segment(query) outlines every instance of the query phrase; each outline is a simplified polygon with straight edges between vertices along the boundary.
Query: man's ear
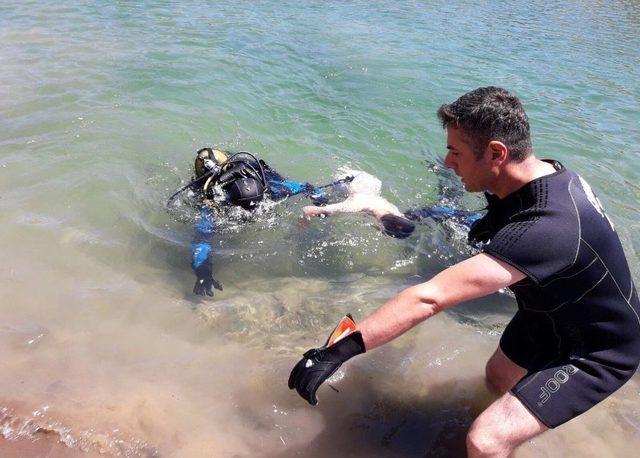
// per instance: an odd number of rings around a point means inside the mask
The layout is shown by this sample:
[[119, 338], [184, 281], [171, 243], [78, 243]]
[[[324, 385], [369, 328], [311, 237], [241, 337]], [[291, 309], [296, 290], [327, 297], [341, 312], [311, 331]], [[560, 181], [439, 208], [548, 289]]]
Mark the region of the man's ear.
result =
[[489, 153], [489, 158], [494, 164], [498, 166], [508, 159], [509, 151], [507, 146], [503, 142], [495, 140], [493, 140], [488, 143], [486, 151]]

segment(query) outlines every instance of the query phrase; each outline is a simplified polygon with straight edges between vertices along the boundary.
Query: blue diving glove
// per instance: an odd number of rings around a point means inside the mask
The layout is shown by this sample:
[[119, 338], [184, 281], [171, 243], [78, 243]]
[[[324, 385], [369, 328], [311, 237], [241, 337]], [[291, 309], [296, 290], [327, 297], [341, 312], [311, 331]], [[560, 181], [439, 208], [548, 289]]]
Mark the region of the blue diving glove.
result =
[[222, 285], [212, 277], [212, 263], [210, 258], [211, 246], [208, 242], [201, 242], [193, 247], [192, 256], [192, 266], [197, 278], [193, 290], [194, 294], [202, 296], [213, 296], [213, 287], [221, 291], [223, 290]]
[[350, 315], [346, 315], [334, 330], [323, 347], [311, 349], [304, 353], [303, 357], [294, 367], [290, 375], [288, 382], [289, 389], [295, 389], [301, 397], [312, 405], [318, 404], [316, 393], [321, 384], [338, 370], [343, 363], [355, 356], [366, 352], [362, 334], [356, 330], [356, 326]]

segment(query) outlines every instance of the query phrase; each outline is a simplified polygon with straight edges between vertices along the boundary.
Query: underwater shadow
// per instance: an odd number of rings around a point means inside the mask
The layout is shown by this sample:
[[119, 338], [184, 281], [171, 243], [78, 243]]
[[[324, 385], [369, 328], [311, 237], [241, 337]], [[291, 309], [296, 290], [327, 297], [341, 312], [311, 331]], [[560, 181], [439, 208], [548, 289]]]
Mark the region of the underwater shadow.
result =
[[[465, 439], [472, 421], [496, 398], [487, 390], [483, 376], [470, 377], [427, 386], [421, 395], [412, 394], [404, 397], [402, 392], [382, 393], [371, 382], [371, 373], [359, 369], [350, 372], [348, 386], [341, 386], [342, 396], [333, 396], [325, 387], [320, 405], [316, 407], [327, 420], [325, 429], [308, 444], [289, 449], [282, 453], [265, 455], [271, 458], [338, 456], [337, 457], [457, 457], [466, 456]], [[356, 394], [346, 399], [346, 392], [352, 393]]]

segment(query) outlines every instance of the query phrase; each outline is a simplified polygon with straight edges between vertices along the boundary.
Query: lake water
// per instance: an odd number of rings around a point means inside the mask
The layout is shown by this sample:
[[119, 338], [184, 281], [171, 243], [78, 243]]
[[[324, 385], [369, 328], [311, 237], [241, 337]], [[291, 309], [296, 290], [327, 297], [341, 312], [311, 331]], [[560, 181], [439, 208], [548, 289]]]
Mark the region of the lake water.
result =
[[[0, 6], [0, 436], [1, 456], [171, 456], [188, 457], [461, 456], [470, 421], [492, 400], [482, 381], [483, 366], [516, 306], [509, 295], [498, 295], [466, 304], [426, 322], [393, 343], [347, 364], [333, 383], [339, 393], [323, 386], [318, 407], [310, 407], [285, 386], [290, 369], [305, 349], [323, 342], [337, 320], [348, 311], [361, 318], [398, 292], [468, 255], [461, 233], [429, 223], [404, 242], [382, 236], [369, 219], [357, 214], [306, 222], [300, 215], [304, 197], [289, 199], [247, 225], [231, 225], [215, 237], [215, 276], [225, 287], [211, 300], [194, 297], [189, 247], [193, 233], [186, 210], [167, 212], [163, 203], [176, 188], [190, 180], [194, 150], [206, 145], [253, 151], [286, 176], [319, 184], [329, 182], [340, 166], [365, 170], [382, 179], [384, 195], [401, 209], [438, 202], [438, 173], [428, 166], [443, 156], [445, 139], [434, 113], [439, 106], [478, 86], [500, 85], [520, 95], [531, 120], [537, 156], [555, 158], [581, 173], [594, 187], [619, 233], [639, 284], [640, 201], [640, 2], [634, 0], [549, 2], [543, 1], [349, 1], [94, 1], [72, 2], [5, 0]], [[637, 376], [623, 389], [578, 419], [521, 447], [516, 456], [635, 456], [640, 445], [640, 380]], [[466, 196], [460, 206], [481, 208], [478, 196]]]

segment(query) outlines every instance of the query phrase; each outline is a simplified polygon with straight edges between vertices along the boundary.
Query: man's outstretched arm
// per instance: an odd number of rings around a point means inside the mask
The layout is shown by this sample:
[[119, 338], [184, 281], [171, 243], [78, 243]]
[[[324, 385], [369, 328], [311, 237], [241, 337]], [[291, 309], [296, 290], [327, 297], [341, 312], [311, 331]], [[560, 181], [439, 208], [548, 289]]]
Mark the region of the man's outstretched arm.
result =
[[316, 392], [320, 385], [336, 371], [342, 363], [353, 357], [391, 341], [416, 325], [439, 312], [462, 302], [488, 295], [525, 278], [524, 274], [513, 267], [487, 254], [479, 254], [443, 271], [425, 283], [406, 289], [383, 305], [372, 314], [332, 343], [329, 339], [324, 346], [307, 351], [291, 372], [288, 383], [290, 389], [294, 389], [313, 406], [317, 403]]
[[482, 253], [459, 263], [444, 270], [428, 281], [402, 291], [357, 325], [362, 335], [367, 351], [392, 340], [426, 319], [457, 304], [488, 295], [523, 279], [527, 276], [512, 266], [489, 255]]

